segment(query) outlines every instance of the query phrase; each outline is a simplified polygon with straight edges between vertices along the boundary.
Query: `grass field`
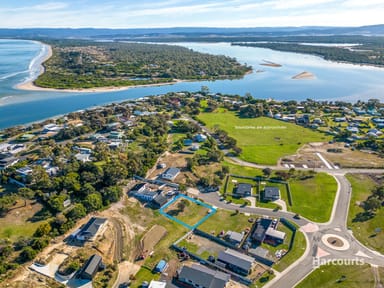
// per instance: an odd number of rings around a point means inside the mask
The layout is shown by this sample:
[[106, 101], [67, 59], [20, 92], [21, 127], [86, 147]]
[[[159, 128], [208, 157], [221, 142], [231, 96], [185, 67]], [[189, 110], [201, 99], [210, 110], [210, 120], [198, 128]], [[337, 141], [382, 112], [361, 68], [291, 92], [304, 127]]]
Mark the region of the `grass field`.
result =
[[329, 137], [321, 133], [290, 123], [284, 122], [270, 118], [265, 117], [253, 118], [240, 118], [233, 112], [225, 110], [219, 110], [218, 112], [212, 113], [202, 113], [197, 117], [205, 122], [208, 128], [212, 129], [217, 126], [226, 131], [231, 136], [237, 140], [237, 144], [243, 151], [240, 158], [246, 161], [263, 164], [276, 164], [279, 158], [288, 155], [294, 154], [298, 148], [302, 146], [302, 144], [312, 142], [322, 142], [327, 141]]
[[[359, 265], [340, 266], [338, 265], [325, 265], [327, 266], [322, 266], [317, 269], [308, 276], [299, 284], [295, 287], [302, 288], [309, 288], [316, 287], [329, 288], [333, 287], [344, 288], [359, 288], [363, 287], [366, 288], [375, 287], [375, 283], [372, 268], [368, 265], [361, 266]], [[345, 280], [338, 283], [342, 276], [345, 276]]]
[[351, 201], [349, 209], [348, 221], [348, 225], [352, 230], [354, 235], [362, 244], [367, 246], [384, 254], [384, 231], [376, 234], [374, 230], [379, 227], [383, 229], [384, 215], [384, 208], [379, 209], [376, 213], [376, 216], [373, 218], [363, 222], [354, 222], [353, 220], [357, 214], [365, 211], [360, 207], [359, 207], [358, 203], [367, 199], [367, 197], [371, 194], [371, 190], [375, 187], [376, 183], [367, 175], [359, 174], [350, 174], [346, 176], [350, 182], [352, 186], [352, 194]]
[[273, 268], [280, 272], [284, 270], [302, 256], [306, 248], [306, 242], [305, 237], [303, 233], [299, 231], [297, 231], [295, 236], [294, 243], [292, 248], [280, 261], [273, 265]]
[[12, 241], [15, 241], [18, 237], [23, 236], [32, 236], [37, 228], [43, 221], [33, 222], [27, 220], [32, 218], [36, 212], [37, 212], [43, 207], [39, 204], [33, 204], [29, 200], [26, 207], [21, 207], [19, 206], [23, 206], [24, 201], [20, 200], [15, 206], [20, 208], [8, 212], [6, 216], [0, 218], [0, 238], [8, 238]]
[[[325, 222], [329, 220], [331, 213], [337, 189], [337, 184], [333, 177], [324, 173], [317, 173], [314, 177], [304, 180], [293, 178], [289, 181], [293, 202], [293, 206], [288, 206], [288, 199], [286, 190], [283, 185], [267, 183], [267, 185], [280, 187], [281, 197], [287, 204], [288, 210], [299, 214], [313, 221], [320, 222]], [[249, 167], [244, 167], [223, 161], [223, 165], [228, 166], [231, 174], [253, 177], [263, 175], [261, 169]], [[263, 206], [257, 200], [257, 206], [260, 206], [273, 209], [273, 207], [267, 205]], [[270, 205], [274, 205], [273, 203], [269, 203]]]
[[[212, 233], [214, 231], [216, 235], [222, 231], [222, 230], [227, 231], [233, 231], [241, 233], [243, 231], [248, 227], [249, 228], [253, 225], [247, 221], [250, 217], [240, 213], [239, 214], [229, 211], [220, 209], [211, 217], [204, 222], [204, 223], [199, 226], [199, 229], [208, 233]], [[253, 218], [256, 218], [256, 215], [252, 215]]]
[[329, 220], [336, 194], [337, 188], [337, 183], [333, 177], [324, 173], [317, 173], [314, 177], [304, 180], [289, 180], [293, 202], [293, 206], [288, 209], [316, 222], [325, 222]]
[[192, 226], [199, 222], [210, 210], [208, 208], [191, 201], [184, 198], [180, 198], [166, 208], [165, 212], [171, 216], [176, 218], [181, 221], [187, 224]]

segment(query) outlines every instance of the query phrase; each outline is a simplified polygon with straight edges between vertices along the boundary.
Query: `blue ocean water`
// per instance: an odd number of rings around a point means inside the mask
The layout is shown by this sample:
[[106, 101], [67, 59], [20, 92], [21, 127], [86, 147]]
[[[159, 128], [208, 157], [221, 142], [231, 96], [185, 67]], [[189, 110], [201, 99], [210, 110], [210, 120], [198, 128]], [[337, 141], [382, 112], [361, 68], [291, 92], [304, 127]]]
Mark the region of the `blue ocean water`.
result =
[[[354, 101], [372, 98], [384, 99], [384, 69], [372, 67], [330, 62], [314, 56], [274, 51], [267, 49], [232, 46], [227, 43], [184, 43], [178, 44], [198, 51], [234, 57], [239, 61], [253, 66], [254, 72], [238, 80], [229, 80], [190, 82], [181, 82], [173, 85], [133, 88], [121, 91], [90, 93], [77, 93], [17, 90], [14, 86], [34, 77], [41, 71], [40, 61], [44, 54], [46, 47], [40, 43], [32, 41], [16, 40], [0, 40], [0, 129], [10, 126], [29, 123], [65, 113], [108, 103], [134, 99], [145, 96], [162, 94], [172, 91], [199, 91], [202, 85], [208, 86], [211, 92], [217, 92], [243, 95], [250, 92], [256, 98], [271, 98], [279, 100], [303, 100], [309, 98], [317, 100], [335, 100]], [[317, 78], [312, 80], [293, 80], [292, 76], [304, 71], [312, 72]], [[265, 60], [279, 63], [283, 67], [277, 68], [260, 65]]]

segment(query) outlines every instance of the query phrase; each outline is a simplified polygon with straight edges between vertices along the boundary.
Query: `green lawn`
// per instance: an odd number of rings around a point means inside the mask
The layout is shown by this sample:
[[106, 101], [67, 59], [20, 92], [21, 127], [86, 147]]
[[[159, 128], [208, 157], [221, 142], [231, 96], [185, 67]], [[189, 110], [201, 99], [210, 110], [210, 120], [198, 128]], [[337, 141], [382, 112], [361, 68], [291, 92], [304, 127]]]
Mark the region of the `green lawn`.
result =
[[[368, 265], [362, 265], [364, 266], [356, 265], [343, 266], [335, 265], [325, 265], [327, 266], [322, 266], [317, 269], [308, 276], [300, 283], [295, 287], [302, 288], [314, 288], [312, 287], [331, 288], [335, 287], [342, 288], [358, 288], [365, 287], [363, 288], [375, 287], [374, 274], [373, 276], [372, 268]], [[345, 280], [338, 283], [342, 276], [345, 276]]]
[[144, 266], [143, 265], [135, 276], [134, 281], [132, 281], [132, 285], [130, 287], [136, 288], [141, 287], [142, 283], [145, 281], [149, 282], [148, 283], [152, 280], [157, 280], [160, 278], [160, 274], [158, 273], [152, 273], [151, 269], [148, 268]]
[[[15, 207], [21, 207], [19, 208], [11, 211], [4, 217], [0, 217], [0, 238], [8, 238], [12, 241], [14, 241], [21, 236], [29, 237], [33, 235], [38, 226], [45, 221], [40, 221], [32, 222], [28, 220], [33, 217], [42, 207], [40, 204], [28, 205], [26, 207], [22, 207], [24, 200], [19, 200]], [[31, 201], [28, 201], [29, 204]]]
[[371, 194], [371, 190], [375, 187], [375, 183], [368, 175], [362, 174], [348, 174], [347, 177], [352, 186], [352, 194], [348, 218], [348, 225], [352, 230], [354, 235], [362, 244], [380, 252], [384, 254], [384, 232], [377, 233], [373, 232], [376, 228], [380, 228], [384, 229], [383, 222], [384, 224], [384, 208], [382, 208], [376, 212], [376, 216], [373, 218], [363, 222], [354, 222], [353, 220], [357, 214], [365, 211], [358, 204], [366, 199]]
[[[194, 225], [205, 216], [207, 215], [207, 214], [210, 210], [208, 208], [191, 201], [184, 198], [180, 198], [176, 201], [172, 204], [173, 205], [168, 206], [165, 212], [168, 214], [189, 225]], [[185, 203], [182, 205], [185, 205], [183, 209], [182, 209], [178, 206], [182, 203]]]
[[[280, 272], [284, 270], [288, 267], [303, 255], [305, 251], [306, 247], [306, 242], [305, 237], [303, 233], [299, 231], [297, 231], [295, 236], [294, 243], [292, 248], [280, 261], [273, 265], [273, 268]], [[291, 235], [292, 231], [291, 233], [288, 235]]]
[[298, 180], [294, 179], [289, 181], [290, 185], [293, 203], [291, 207], [288, 206], [288, 210], [290, 210], [316, 222], [327, 222], [331, 215], [332, 209], [336, 194], [337, 188], [337, 182], [333, 177], [325, 173], [317, 173], [314, 177], [304, 180]]
[[323, 134], [294, 124], [265, 117], [253, 118], [240, 118], [233, 112], [221, 109], [214, 113], [202, 113], [197, 117], [206, 123], [207, 127], [211, 129], [217, 126], [226, 131], [237, 140], [237, 144], [243, 151], [239, 158], [248, 161], [263, 164], [276, 164], [277, 160], [284, 156], [294, 154], [299, 147], [303, 144], [311, 142], [321, 142], [329, 140], [331, 138]]
[[[289, 181], [293, 202], [293, 206], [289, 206], [286, 188], [281, 184], [266, 182], [266, 186], [279, 186], [282, 200], [286, 202], [288, 210], [299, 214], [315, 222], [325, 222], [329, 220], [337, 190], [337, 182], [333, 177], [325, 173], [316, 173], [314, 177], [304, 180], [300, 180], [296, 177], [291, 178]], [[249, 167], [245, 167], [225, 161], [224, 160], [223, 165], [229, 167], [230, 174], [253, 177], [263, 175], [262, 170], [260, 169]], [[274, 209], [276, 205], [273, 203], [261, 203], [257, 201], [257, 206]], [[273, 171], [271, 177], [275, 176], [276, 171]], [[230, 186], [230, 181], [231, 177], [227, 185]], [[296, 175], [298, 175], [299, 171], [296, 171]], [[260, 188], [264, 188], [262, 184]]]
[[[208, 233], [212, 233], [214, 231], [217, 235], [221, 230], [228, 231], [233, 231], [241, 233], [243, 231], [248, 227], [250, 228], [253, 225], [247, 221], [251, 216], [246, 216], [242, 213], [236, 214], [236, 212], [219, 209], [215, 214], [208, 219], [197, 228]], [[258, 217], [252, 214], [252, 218], [256, 219]]]

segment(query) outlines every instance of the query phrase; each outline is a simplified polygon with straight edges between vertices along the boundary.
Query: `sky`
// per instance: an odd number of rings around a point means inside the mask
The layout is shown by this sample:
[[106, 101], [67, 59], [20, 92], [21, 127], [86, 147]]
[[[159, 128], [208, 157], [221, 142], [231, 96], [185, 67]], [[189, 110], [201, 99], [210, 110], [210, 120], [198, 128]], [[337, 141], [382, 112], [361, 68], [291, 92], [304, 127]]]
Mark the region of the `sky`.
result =
[[204, 0], [157, 0], [61, 0], [0, 0], [0, 28], [21, 28], [44, 27], [50, 28], [65, 27], [79, 28], [84, 27], [107, 28], [141, 28], [164, 27], [267, 27], [290, 26], [358, 26], [380, 24], [384, 24], [384, 0]]

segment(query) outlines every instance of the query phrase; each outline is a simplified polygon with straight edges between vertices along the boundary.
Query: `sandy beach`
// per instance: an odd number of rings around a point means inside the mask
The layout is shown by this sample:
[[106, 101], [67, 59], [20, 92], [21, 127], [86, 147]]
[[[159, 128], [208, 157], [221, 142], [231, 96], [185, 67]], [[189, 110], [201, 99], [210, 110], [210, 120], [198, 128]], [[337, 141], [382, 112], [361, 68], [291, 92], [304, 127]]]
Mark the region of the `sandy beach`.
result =
[[37, 86], [32, 82], [34, 81], [30, 81], [17, 85], [16, 88], [22, 90], [36, 91], [59, 92], [85, 93], [104, 92], [110, 92], [126, 90], [128, 89], [142, 87], [154, 87], [159, 86], [172, 85], [183, 81], [179, 80], [176, 80], [172, 82], [160, 83], [149, 84], [137, 85], [128, 86], [114, 87], [96, 87], [92, 88], [70, 89], [66, 89], [46, 88]]
[[298, 80], [301, 79], [315, 79], [316, 77], [315, 75], [309, 72], [305, 71], [303, 72], [302, 72], [292, 77], [292, 79]]

